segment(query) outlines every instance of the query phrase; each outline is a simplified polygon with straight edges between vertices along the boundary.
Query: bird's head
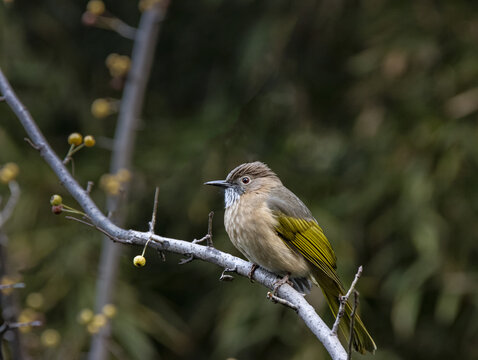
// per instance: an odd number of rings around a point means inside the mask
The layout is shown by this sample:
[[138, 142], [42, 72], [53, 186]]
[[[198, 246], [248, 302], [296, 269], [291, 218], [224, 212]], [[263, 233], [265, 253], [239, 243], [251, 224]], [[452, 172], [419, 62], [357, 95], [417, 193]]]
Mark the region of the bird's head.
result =
[[245, 163], [240, 165], [231, 171], [227, 176], [225, 180], [210, 181], [205, 183], [207, 185], [217, 186], [223, 188], [225, 191], [225, 207], [227, 208], [233, 204], [244, 194], [251, 192], [255, 192], [259, 193], [267, 190], [274, 186], [283, 184], [274, 172], [264, 163], [256, 161], [251, 163]]

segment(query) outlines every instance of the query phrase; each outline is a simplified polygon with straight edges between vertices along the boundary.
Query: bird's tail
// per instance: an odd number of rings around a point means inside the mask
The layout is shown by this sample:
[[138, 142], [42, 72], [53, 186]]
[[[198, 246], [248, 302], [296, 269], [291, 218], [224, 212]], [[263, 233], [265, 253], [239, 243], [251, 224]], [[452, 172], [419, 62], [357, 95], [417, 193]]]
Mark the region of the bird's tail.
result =
[[[339, 297], [346, 293], [342, 285], [327, 275], [320, 271], [316, 271], [313, 280], [321, 289], [326, 299], [334, 317], [336, 317], [339, 309]], [[373, 353], [377, 348], [371, 336], [364, 325], [358, 314], [354, 314], [354, 330], [353, 343], [355, 350], [365, 355], [366, 351]], [[340, 322], [340, 329], [348, 342], [350, 336], [350, 324], [352, 309], [348, 302], [346, 303], [345, 312]]]

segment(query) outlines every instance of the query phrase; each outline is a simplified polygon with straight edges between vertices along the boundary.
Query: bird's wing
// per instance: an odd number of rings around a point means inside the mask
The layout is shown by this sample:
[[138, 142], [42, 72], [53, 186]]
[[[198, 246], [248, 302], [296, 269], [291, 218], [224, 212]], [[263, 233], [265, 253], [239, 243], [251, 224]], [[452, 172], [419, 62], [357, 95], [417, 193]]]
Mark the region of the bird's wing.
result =
[[276, 231], [281, 238], [289, 247], [303, 255], [307, 260], [325, 273], [330, 277], [339, 281], [335, 272], [336, 266], [336, 256], [330, 244], [323, 231], [308, 209], [297, 196], [287, 189], [284, 188], [271, 193], [267, 204], [278, 221], [276, 227]]

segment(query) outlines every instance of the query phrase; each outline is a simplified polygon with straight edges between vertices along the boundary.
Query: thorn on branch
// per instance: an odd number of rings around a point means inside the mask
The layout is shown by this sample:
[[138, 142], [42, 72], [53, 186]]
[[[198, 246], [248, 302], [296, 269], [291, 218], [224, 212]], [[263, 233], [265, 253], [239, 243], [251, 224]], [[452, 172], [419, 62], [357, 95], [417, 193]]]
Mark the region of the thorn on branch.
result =
[[158, 249], [157, 250], [157, 251], [163, 262], [167, 261], [166, 260], [166, 257], [164, 252], [162, 250]]
[[94, 185], [94, 182], [92, 181], [88, 181], [87, 185], [86, 192], [88, 195], [90, 194], [92, 189]]
[[179, 265], [183, 265], [193, 261], [194, 260], [194, 256], [191, 254], [187, 254], [185, 255], [190, 255], [186, 258], [181, 259], [178, 263]]
[[34, 149], [38, 151], [41, 150], [41, 146], [35, 145], [32, 141], [32, 140], [27, 137], [25, 137], [24, 140], [25, 141]]
[[298, 308], [292, 303], [284, 299], [279, 297], [271, 292], [267, 292], [267, 293], [266, 297], [274, 303], [278, 303], [290, 308], [297, 312], [298, 312]]
[[[341, 318], [344, 316], [345, 310], [345, 306], [348, 300], [355, 288], [356, 284], [361, 276], [363, 269], [362, 265], [361, 267], [360, 265], [353, 281], [352, 282], [350, 287], [346, 294], [344, 296], [340, 296], [339, 299], [340, 304], [336, 319], [332, 328], [332, 335], [337, 336], [338, 329], [340, 322]], [[353, 331], [350, 332], [353, 333]]]
[[235, 278], [231, 275], [225, 274], [228, 272], [237, 272], [237, 268], [235, 267], [233, 268], [225, 268], [221, 275], [219, 279], [221, 281], [233, 281], [234, 279]]

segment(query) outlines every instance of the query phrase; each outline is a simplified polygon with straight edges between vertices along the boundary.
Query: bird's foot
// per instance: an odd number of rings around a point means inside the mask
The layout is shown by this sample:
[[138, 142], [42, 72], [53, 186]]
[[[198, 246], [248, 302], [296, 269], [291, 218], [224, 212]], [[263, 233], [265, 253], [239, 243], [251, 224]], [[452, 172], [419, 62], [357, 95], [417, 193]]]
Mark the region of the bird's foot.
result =
[[255, 282], [253, 280], [253, 276], [255, 271], [259, 266], [257, 264], [253, 263], [250, 270], [248, 274], [248, 277], [251, 283]]
[[290, 284], [288, 285], [293, 286], [293, 284], [289, 279], [290, 273], [288, 273], [282, 278], [275, 282], [272, 295], [277, 295], [277, 292], [281, 286], [285, 284]]

